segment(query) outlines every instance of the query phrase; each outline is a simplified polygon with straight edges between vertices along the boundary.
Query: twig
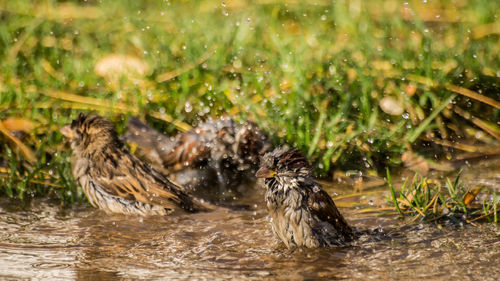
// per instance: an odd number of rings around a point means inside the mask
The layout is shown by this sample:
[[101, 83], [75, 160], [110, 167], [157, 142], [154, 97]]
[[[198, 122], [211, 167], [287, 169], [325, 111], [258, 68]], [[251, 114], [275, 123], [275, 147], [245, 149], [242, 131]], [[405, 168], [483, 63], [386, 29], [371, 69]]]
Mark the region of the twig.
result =
[[[444, 88], [452, 92], [462, 95], [489, 105], [494, 107], [500, 110], [500, 102], [463, 87], [462, 87], [447, 83], [447, 84], [442, 85]], [[439, 83], [429, 78], [411, 74], [407, 74], [409, 75], [405, 75], [405, 79], [425, 85], [431, 87], [435, 87], [440, 85]], [[385, 71], [384, 73], [386, 77], [395, 78], [399, 78], [403, 76], [401, 72], [397, 71]], [[381, 71], [376, 71], [378, 72], [372, 72], [368, 74], [375, 76], [379, 76]]]
[[[414, 209], [423, 217], [425, 217], [425, 215], [417, 206], [413, 206], [413, 210]], [[410, 207], [411, 205], [411, 204], [407, 199], [407, 203], [409, 204]]]
[[446, 84], [445, 87], [446, 89], [459, 94], [476, 100], [494, 107], [498, 109], [500, 109], [500, 102], [499, 102], [488, 97], [482, 95], [466, 88], [465, 88], [450, 84]]
[[470, 221], [472, 222], [483, 219], [492, 215], [493, 215], [493, 211], [488, 212], [490, 213], [484, 214], [471, 220]]
[[429, 203], [424, 209], [423, 212], [425, 213], [430, 206], [434, 204], [434, 201], [437, 201], [438, 197], [438, 194], [435, 194], [435, 195], [431, 201]]
[[[500, 102], [494, 100], [490, 98], [468, 89], [448, 83], [443, 85], [445, 89], [458, 94], [462, 95], [489, 105], [494, 107], [500, 109]], [[439, 85], [440, 84], [429, 78], [415, 75], [408, 75], [407, 78], [408, 80], [416, 82], [432, 87]]]
[[2, 133], [16, 145], [19, 149], [28, 162], [32, 163], [36, 162], [36, 159], [31, 149], [24, 144], [23, 144], [21, 140], [20, 140], [4, 127], [2, 122], [0, 122], [0, 132]]
[[466, 219], [465, 221], [470, 224], [476, 227], [481, 228], [481, 226], [476, 224], [471, 221]]
[[491, 128], [489, 127], [487, 123], [479, 118], [474, 116], [457, 106], [453, 106], [454, 112], [465, 119], [470, 121], [475, 125], [498, 140], [500, 140], [500, 135]]

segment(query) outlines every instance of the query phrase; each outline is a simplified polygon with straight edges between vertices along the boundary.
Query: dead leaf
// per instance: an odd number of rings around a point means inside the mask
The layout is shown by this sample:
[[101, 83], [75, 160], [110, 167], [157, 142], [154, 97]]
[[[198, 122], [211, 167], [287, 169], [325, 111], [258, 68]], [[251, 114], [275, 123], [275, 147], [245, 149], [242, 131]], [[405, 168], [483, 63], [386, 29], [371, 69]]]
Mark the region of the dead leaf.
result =
[[33, 130], [35, 126], [33, 122], [32, 121], [20, 118], [11, 117], [1, 121], [1, 122], [4, 128], [9, 131], [22, 131], [28, 133], [29, 133]]
[[478, 187], [468, 191], [463, 197], [463, 200], [466, 205], [469, 205], [475, 199], [477, 195], [483, 187], [481, 186]]

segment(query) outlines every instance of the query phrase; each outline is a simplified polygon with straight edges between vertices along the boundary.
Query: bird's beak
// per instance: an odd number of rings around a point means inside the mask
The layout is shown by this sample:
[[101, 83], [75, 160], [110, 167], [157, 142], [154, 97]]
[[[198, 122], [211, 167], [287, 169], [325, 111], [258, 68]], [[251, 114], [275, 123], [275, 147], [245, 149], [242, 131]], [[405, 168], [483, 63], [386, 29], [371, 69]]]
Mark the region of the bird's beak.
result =
[[60, 131], [63, 135], [69, 139], [72, 139], [74, 136], [73, 131], [70, 126], [71, 125], [67, 125], [63, 127], [60, 130]]
[[275, 177], [273, 176], [277, 174], [277, 172], [264, 167], [261, 167], [256, 173], [256, 177], [259, 178], [270, 178]]

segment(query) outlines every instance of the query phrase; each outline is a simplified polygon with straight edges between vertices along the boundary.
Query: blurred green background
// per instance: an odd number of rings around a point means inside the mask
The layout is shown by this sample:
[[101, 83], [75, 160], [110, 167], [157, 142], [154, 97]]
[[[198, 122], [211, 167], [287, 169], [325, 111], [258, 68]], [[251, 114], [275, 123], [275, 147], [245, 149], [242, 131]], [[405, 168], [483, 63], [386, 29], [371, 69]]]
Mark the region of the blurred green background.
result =
[[465, 153], [479, 155], [498, 153], [500, 93], [500, 22], [498, 18], [500, 2], [463, 0], [451, 1], [242, 1], [19, 1], [0, 1], [0, 193], [22, 199], [37, 195], [53, 195], [65, 202], [80, 200], [83, 194], [74, 184], [70, 170], [70, 152], [58, 130], [82, 111], [93, 111], [110, 118], [121, 134], [129, 115], [137, 115], [162, 132], [173, 135], [208, 118], [228, 114], [240, 121], [254, 120], [269, 134], [274, 144], [288, 143], [304, 151], [315, 166], [318, 176], [329, 176], [336, 171], [364, 171], [376, 176], [386, 167], [415, 166], [411, 160], [425, 162], [424, 168], [441, 159], [453, 160]]

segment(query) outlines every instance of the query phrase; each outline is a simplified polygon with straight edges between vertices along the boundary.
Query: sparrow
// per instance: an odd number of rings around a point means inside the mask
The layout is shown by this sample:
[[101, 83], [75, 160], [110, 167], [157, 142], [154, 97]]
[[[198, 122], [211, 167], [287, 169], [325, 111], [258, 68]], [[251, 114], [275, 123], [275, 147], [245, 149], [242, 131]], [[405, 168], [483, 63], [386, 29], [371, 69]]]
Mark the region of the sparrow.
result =
[[118, 137], [114, 127], [111, 122], [98, 115], [87, 115], [80, 113], [77, 118], [60, 130], [62, 134], [68, 138], [71, 144], [72, 152], [72, 169], [73, 175], [92, 205], [110, 213], [117, 213], [147, 215], [163, 215], [168, 214], [175, 210], [184, 210], [190, 212], [206, 210], [203, 202], [191, 197], [183, 191], [182, 187], [171, 181], [163, 174], [139, 159], [128, 151]]
[[260, 159], [260, 155], [270, 150], [271, 145], [266, 134], [253, 122], [239, 124], [230, 117], [224, 116], [219, 119], [205, 121], [195, 128], [179, 134], [173, 139], [162, 134], [134, 117], [129, 118], [125, 134], [122, 138], [125, 142], [134, 144], [137, 148], [138, 155], [147, 161], [164, 170], [172, 178], [183, 183], [183, 186], [189, 187], [193, 190], [205, 189], [218, 185], [218, 192], [223, 192], [229, 188], [237, 186], [254, 175]]
[[289, 248], [301, 247], [314, 248], [322, 246], [329, 246], [342, 245], [354, 239], [353, 231], [335, 205], [332, 199], [312, 177], [312, 170], [308, 162], [301, 152], [295, 149], [284, 146], [267, 153], [262, 157], [260, 169], [256, 172], [256, 177], [264, 179], [264, 184], [266, 189], [265, 200], [270, 217], [273, 231], [280, 240]]
[[131, 116], [128, 121], [126, 127], [126, 132], [120, 139], [124, 142], [130, 144], [134, 152], [140, 159], [144, 159], [156, 168], [163, 169], [163, 160], [170, 151], [174, 148], [175, 140], [173, 137], [166, 136], [140, 120], [137, 117]]

